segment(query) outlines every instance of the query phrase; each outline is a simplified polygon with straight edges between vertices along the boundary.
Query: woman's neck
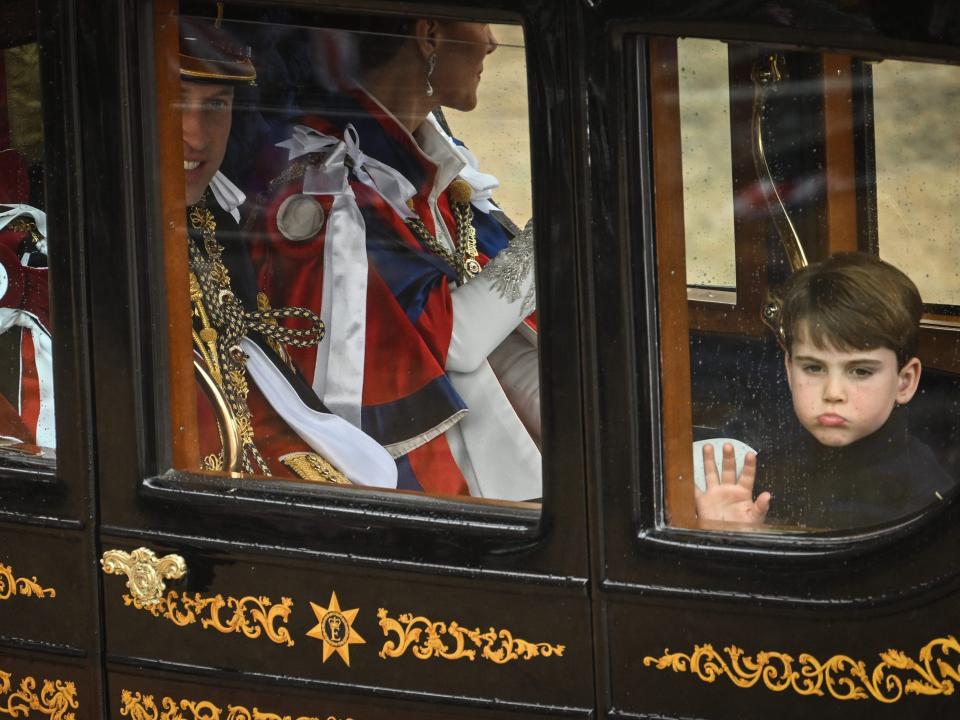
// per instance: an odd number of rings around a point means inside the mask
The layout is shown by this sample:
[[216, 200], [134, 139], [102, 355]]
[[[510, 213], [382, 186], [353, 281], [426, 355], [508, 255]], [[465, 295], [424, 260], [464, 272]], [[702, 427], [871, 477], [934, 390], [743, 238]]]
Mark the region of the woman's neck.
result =
[[412, 135], [419, 127], [436, 104], [425, 93], [425, 79], [419, 78], [420, 73], [410, 71], [410, 66], [403, 63], [390, 63], [368, 73], [363, 80], [363, 87], [385, 107]]

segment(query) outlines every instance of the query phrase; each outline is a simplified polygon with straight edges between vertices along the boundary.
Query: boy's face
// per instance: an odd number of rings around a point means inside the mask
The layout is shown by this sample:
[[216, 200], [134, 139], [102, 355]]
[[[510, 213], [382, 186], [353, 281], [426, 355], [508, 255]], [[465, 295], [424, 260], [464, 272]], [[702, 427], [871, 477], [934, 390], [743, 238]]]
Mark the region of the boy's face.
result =
[[921, 370], [919, 358], [912, 358], [898, 371], [896, 353], [887, 347], [869, 350], [841, 351], [829, 345], [822, 350], [809, 342], [805, 324], [801, 323], [789, 354], [784, 359], [795, 412], [800, 422], [821, 444], [834, 447], [846, 446], [875, 432], [886, 422], [896, 404], [905, 404], [912, 398], [917, 388]]

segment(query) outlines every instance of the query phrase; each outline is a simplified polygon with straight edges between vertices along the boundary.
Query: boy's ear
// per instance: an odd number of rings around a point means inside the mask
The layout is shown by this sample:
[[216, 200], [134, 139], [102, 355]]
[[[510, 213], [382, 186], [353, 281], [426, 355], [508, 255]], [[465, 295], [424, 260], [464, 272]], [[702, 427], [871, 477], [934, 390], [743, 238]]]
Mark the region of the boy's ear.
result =
[[788, 387], [792, 390], [792, 379], [791, 370], [790, 355], [789, 351], [784, 350], [784, 365], [786, 373], [788, 383]]
[[908, 403], [912, 398], [917, 390], [920, 377], [922, 370], [921, 362], [918, 357], [914, 357], [905, 363], [898, 373], [898, 385], [896, 397], [896, 403], [902, 405]]

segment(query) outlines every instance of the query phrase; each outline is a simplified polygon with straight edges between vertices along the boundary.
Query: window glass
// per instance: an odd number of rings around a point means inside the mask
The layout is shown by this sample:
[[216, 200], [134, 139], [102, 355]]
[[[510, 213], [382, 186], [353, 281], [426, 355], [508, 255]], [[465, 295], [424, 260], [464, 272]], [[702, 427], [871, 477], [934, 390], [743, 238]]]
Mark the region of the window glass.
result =
[[732, 178], [730, 136], [730, 103], [726, 44], [718, 41], [694, 39], [682, 39], [677, 42], [679, 87], [679, 103], [682, 131], [684, 218], [687, 284], [693, 286], [734, 288], [736, 284], [733, 220], [733, 205], [728, 201], [732, 194]]
[[539, 384], [524, 50], [521, 28], [418, 17], [296, 15], [270, 11], [270, 20], [239, 11], [221, 22], [183, 15], [175, 35], [158, 33], [160, 83], [174, 86], [167, 101], [158, 83], [162, 121], [182, 128], [182, 164], [160, 157], [170, 204], [186, 215], [183, 235], [168, 234], [168, 258], [178, 248], [184, 277], [167, 277], [169, 307], [189, 294], [192, 329], [171, 321], [171, 346], [185, 349], [171, 364], [185, 364], [187, 333], [191, 335], [196, 392], [171, 401], [177, 428], [192, 420], [196, 432], [178, 434], [173, 458], [181, 468], [271, 477], [296, 482], [418, 492], [451, 498], [477, 498], [534, 508], [541, 495]]
[[[960, 285], [956, 268], [960, 266], [960, 244], [954, 241], [960, 231], [960, 207], [957, 202], [960, 191], [960, 139], [944, 119], [960, 110], [960, 68], [948, 66], [886, 60], [872, 67], [875, 112], [876, 116], [877, 208], [881, 256], [903, 268], [913, 277], [922, 278], [925, 286], [924, 300], [931, 304], [960, 305]], [[911, 237], [911, 243], [896, 242], [902, 237]]]
[[[875, 66], [841, 54], [800, 52], [740, 44], [707, 43], [711, 52], [686, 53], [686, 42], [654, 40], [649, 43], [657, 238], [664, 471], [667, 522], [675, 525], [713, 529], [838, 531], [876, 527], [915, 516], [950, 499], [959, 478], [957, 406], [960, 401], [960, 335], [950, 317], [957, 292], [955, 210], [955, 140], [950, 134], [954, 69], [885, 61]], [[677, 278], [690, 278], [691, 255], [710, 252], [683, 229], [704, 197], [687, 180], [693, 176], [718, 187], [710, 210], [732, 218], [736, 264], [761, 291], [745, 310], [768, 326], [763, 333], [707, 325], [694, 306], [675, 302], [686, 290]], [[692, 111], [684, 107], [684, 77], [714, 77], [701, 101], [714, 107]], [[923, 319], [924, 301], [948, 305], [935, 324]], [[702, 156], [687, 150], [729, 136], [729, 145]], [[682, 208], [668, 199], [679, 182], [684, 187]], [[726, 123], [722, 133], [702, 120], [710, 114]], [[673, 57], [677, 69], [673, 86], [665, 70]], [[681, 137], [682, 150], [657, 145]], [[717, 262], [723, 264], [726, 246], [717, 247]]]
[[53, 467], [56, 447], [49, 292], [47, 262], [47, 230], [43, 182], [44, 156], [38, 47], [35, 40], [36, 7], [33, 2], [19, 2], [8, 12], [10, 22], [0, 32], [0, 458], [0, 462], [31, 460], [31, 464]]

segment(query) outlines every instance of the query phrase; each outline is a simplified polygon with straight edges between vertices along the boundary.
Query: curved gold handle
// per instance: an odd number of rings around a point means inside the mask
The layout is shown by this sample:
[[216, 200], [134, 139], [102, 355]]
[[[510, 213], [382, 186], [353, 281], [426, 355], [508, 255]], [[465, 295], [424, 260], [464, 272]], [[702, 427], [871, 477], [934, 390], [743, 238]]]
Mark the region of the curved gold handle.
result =
[[223, 393], [212, 376], [195, 357], [194, 362], [195, 375], [205, 395], [211, 404], [216, 418], [222, 447], [223, 459], [223, 469], [233, 473], [240, 473], [242, 469], [241, 442], [239, 431], [232, 412]]
[[808, 262], [802, 243], [778, 190], [766, 158], [763, 140], [763, 119], [766, 95], [783, 77], [781, 69], [783, 58], [776, 54], [771, 54], [765, 58], [757, 60], [752, 69], [751, 78], [754, 84], [754, 99], [752, 117], [753, 141], [753, 159], [758, 182], [788, 258], [793, 273], [807, 266]]
[[186, 563], [180, 555], [172, 554], [159, 558], [149, 548], [141, 547], [130, 553], [119, 550], [109, 550], [104, 552], [100, 562], [105, 574], [125, 574], [128, 579], [126, 585], [132, 598], [142, 606], [151, 606], [159, 602], [165, 589], [164, 579], [179, 579], [187, 573]]

